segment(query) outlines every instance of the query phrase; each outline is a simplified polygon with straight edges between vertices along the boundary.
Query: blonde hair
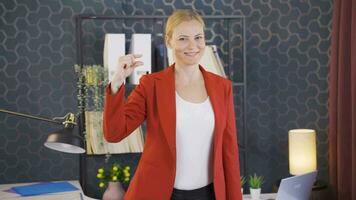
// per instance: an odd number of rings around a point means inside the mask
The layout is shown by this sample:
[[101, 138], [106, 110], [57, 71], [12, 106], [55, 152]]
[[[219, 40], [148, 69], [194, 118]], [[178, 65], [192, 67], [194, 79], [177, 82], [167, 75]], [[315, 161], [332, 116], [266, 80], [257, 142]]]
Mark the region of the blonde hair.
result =
[[177, 10], [172, 13], [168, 18], [165, 29], [165, 43], [168, 44], [169, 39], [171, 39], [173, 33], [173, 29], [177, 26], [183, 22], [188, 21], [195, 20], [202, 24], [202, 25], [204, 29], [205, 25], [204, 21], [201, 16], [196, 11], [192, 10], [184, 9], [180, 9], [182, 10]]

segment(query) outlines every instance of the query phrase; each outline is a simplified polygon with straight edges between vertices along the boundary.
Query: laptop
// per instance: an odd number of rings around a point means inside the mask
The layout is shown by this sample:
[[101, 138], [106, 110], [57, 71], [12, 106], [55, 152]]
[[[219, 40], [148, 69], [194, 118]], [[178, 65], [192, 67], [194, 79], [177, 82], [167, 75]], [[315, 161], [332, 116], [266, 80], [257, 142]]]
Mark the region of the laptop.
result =
[[317, 171], [313, 171], [308, 173], [291, 177], [283, 179], [282, 180], [278, 190], [276, 200], [308, 200], [310, 197], [312, 188], [317, 176]]
[[[261, 200], [309, 200], [310, 194], [311, 196], [311, 191], [317, 175], [317, 171], [313, 171], [308, 173], [291, 177], [286, 178], [281, 181], [277, 194], [275, 193], [261, 194], [260, 199]], [[246, 200], [250, 200], [252, 196], [248, 195], [244, 195], [243, 199]]]

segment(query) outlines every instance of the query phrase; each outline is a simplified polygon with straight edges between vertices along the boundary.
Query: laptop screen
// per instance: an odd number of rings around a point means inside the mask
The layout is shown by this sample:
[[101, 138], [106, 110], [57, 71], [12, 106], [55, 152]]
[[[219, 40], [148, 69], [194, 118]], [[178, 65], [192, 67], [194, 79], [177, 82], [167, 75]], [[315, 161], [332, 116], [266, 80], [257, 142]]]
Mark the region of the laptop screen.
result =
[[314, 184], [316, 178], [317, 172], [318, 171], [314, 171], [309, 173], [286, 178], [282, 180], [279, 188], [278, 191], [276, 200], [308, 200], [310, 196], [313, 184]]

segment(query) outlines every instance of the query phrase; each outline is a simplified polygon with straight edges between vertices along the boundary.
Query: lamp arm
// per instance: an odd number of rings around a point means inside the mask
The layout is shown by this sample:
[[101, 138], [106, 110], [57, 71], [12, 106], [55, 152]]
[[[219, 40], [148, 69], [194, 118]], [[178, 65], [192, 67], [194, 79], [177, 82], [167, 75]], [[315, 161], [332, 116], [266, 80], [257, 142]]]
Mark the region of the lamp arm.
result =
[[0, 108], [0, 113], [5, 113], [13, 115], [20, 116], [26, 118], [35, 119], [37, 120], [49, 122], [57, 124], [63, 124], [62, 122], [58, 121], [45, 118], [31, 115], [15, 112], [7, 110], [1, 109]]

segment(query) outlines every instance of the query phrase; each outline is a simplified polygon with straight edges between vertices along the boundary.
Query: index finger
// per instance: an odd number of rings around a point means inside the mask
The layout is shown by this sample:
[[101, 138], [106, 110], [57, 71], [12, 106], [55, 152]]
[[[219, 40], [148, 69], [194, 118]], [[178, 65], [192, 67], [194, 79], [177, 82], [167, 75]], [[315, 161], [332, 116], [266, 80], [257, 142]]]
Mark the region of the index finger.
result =
[[133, 54], [134, 58], [138, 58], [142, 57], [142, 54]]

